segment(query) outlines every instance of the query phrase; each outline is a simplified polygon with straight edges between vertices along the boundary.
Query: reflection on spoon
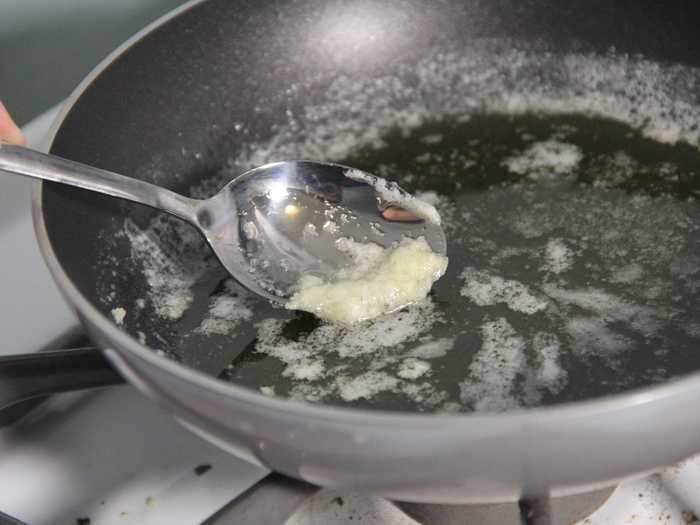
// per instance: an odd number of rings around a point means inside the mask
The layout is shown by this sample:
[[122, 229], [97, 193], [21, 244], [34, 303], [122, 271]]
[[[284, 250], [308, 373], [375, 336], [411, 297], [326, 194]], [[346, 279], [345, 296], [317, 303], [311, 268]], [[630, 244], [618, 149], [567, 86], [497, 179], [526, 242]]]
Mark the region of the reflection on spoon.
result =
[[393, 206], [389, 206], [381, 213], [382, 217], [388, 221], [405, 222], [414, 222], [422, 220], [414, 214], [402, 208]]
[[[312, 277], [318, 283], [331, 283], [355, 264], [348, 252], [339, 247], [339, 239], [350, 239], [359, 245], [374, 245], [383, 250], [394, 248], [405, 239], [423, 239], [431, 251], [441, 256], [445, 256], [446, 244], [439, 216], [434, 207], [412, 196], [396, 184], [358, 170], [334, 164], [325, 164], [307, 161], [289, 161], [263, 166], [236, 178], [231, 184], [235, 192], [235, 201], [241, 225], [238, 229], [239, 242], [229, 246], [250, 270], [246, 278], [252, 280], [270, 296], [283, 303], [300, 290], [302, 278]], [[255, 238], [248, 238], [246, 231], [258, 232]]]

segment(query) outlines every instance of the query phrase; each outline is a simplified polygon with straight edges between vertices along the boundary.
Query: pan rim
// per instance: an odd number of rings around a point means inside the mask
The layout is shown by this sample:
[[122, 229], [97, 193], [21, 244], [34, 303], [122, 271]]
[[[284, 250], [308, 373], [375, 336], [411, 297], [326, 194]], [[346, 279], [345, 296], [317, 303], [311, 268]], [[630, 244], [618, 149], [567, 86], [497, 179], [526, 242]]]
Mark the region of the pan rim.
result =
[[[92, 304], [77, 288], [64, 270], [55, 253], [49, 240], [42, 205], [43, 183], [35, 180], [32, 185], [32, 215], [37, 242], [45, 262], [64, 298], [85, 318], [95, 325], [107, 338], [118, 342], [119, 352], [125, 350], [135, 357], [197, 387], [225, 396], [229, 400], [292, 416], [332, 422], [367, 422], [384, 426], [415, 427], [429, 424], [437, 429], [454, 430], [456, 426], [465, 428], [481, 425], [509, 427], [523, 423], [543, 423], [562, 418], [580, 418], [600, 416], [628, 408], [651, 404], [689, 393], [700, 394], [700, 370], [658, 384], [635, 388], [619, 393], [537, 407], [523, 407], [505, 412], [429, 413], [394, 411], [379, 409], [365, 409], [325, 404], [313, 404], [286, 398], [269, 396], [234, 383], [227, 383], [197, 370], [160, 356], [126, 332], [122, 330]], [[59, 130], [76, 102], [102, 72], [147, 35], [206, 0], [190, 0], [144, 27], [111, 52], [90, 71], [65, 100], [47, 135], [46, 150], [50, 151]]]

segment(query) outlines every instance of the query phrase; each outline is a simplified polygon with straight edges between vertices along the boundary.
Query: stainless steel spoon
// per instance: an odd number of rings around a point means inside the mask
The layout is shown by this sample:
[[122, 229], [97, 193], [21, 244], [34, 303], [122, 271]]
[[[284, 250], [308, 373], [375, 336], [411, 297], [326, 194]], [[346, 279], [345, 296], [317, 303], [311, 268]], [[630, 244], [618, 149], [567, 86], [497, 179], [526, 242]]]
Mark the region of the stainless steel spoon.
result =
[[[405, 236], [415, 238], [423, 236], [434, 251], [444, 255], [446, 251], [445, 236], [440, 225], [401, 210], [411, 211], [409, 194], [402, 194], [409, 201], [393, 200], [375, 190], [374, 184], [346, 176], [350, 168], [338, 165], [306, 161], [277, 162], [253, 169], [233, 179], [211, 198], [204, 200], [193, 199], [147, 182], [14, 145], [0, 144], [0, 171], [71, 185], [139, 203], [170, 213], [192, 224], [202, 232], [225, 268], [243, 285], [268, 299], [279, 302], [288, 298], [302, 275], [311, 274], [327, 279], [348, 263], [347, 254], [336, 249], [335, 241], [342, 237], [350, 237], [359, 242], [373, 242], [386, 247]], [[370, 181], [384, 181], [368, 175]]]

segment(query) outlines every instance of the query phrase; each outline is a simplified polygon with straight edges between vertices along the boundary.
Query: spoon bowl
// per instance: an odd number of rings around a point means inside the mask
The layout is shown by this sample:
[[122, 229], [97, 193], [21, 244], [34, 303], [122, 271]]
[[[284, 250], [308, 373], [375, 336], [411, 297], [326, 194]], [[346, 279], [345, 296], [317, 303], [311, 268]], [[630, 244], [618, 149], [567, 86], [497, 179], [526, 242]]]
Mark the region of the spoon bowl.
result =
[[300, 160], [271, 163], [251, 170], [233, 179], [211, 198], [203, 200], [189, 198], [147, 182], [18, 146], [0, 144], [0, 172], [25, 176], [67, 184], [143, 204], [169, 213], [187, 221], [200, 230], [227, 271], [245, 287], [272, 301], [283, 302], [291, 296], [300, 278], [306, 274], [328, 279], [349, 263], [347, 254], [338, 249], [335, 241], [348, 237], [358, 242], [369, 242], [388, 247], [405, 237], [424, 238], [436, 253], [446, 255], [445, 234], [437, 221], [421, 214], [423, 204], [396, 186], [376, 177], [341, 165]]
[[386, 248], [405, 237], [424, 237], [434, 251], [444, 255], [446, 250], [445, 236], [440, 226], [415, 216], [408, 219], [397, 220], [383, 212], [394, 203], [384, 200], [374, 187], [365, 182], [354, 180], [346, 175], [351, 168], [339, 165], [305, 161], [286, 161], [265, 165], [249, 171], [234, 179], [215, 196], [200, 205], [198, 224], [222, 263], [234, 277], [251, 290], [276, 301], [288, 298], [302, 275], [313, 275], [327, 280], [348, 263], [348, 255], [337, 248], [336, 240], [349, 237], [359, 242], [373, 242]]

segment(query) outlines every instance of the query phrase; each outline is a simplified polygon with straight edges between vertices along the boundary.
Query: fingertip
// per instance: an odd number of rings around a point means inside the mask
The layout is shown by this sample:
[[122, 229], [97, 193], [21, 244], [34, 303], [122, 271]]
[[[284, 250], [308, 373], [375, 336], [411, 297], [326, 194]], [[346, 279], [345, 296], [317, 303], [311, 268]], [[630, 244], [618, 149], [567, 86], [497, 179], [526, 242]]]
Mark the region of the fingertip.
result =
[[0, 101], [0, 140], [4, 142], [23, 146], [26, 145], [26, 139], [20, 128], [16, 124], [10, 115], [2, 101]]

